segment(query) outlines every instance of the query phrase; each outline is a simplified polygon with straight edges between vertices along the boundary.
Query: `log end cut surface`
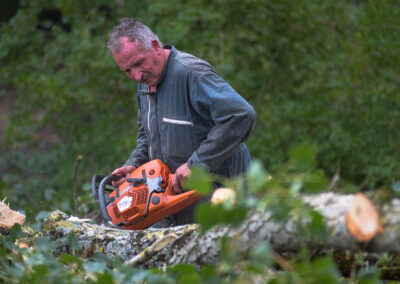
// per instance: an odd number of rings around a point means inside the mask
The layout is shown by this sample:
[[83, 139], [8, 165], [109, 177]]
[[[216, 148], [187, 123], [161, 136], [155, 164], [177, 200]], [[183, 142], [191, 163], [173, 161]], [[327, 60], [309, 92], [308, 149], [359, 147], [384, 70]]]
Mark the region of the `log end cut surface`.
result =
[[353, 200], [350, 205], [346, 214], [346, 225], [349, 232], [357, 241], [362, 242], [368, 242], [372, 240], [376, 235], [378, 233], [383, 231], [381, 225], [378, 211], [371, 201], [363, 194], [360, 193], [355, 195]]
[[22, 214], [9, 208], [9, 206], [5, 204], [6, 203], [0, 201], [0, 225], [1, 227], [10, 228], [16, 223], [20, 224], [22, 226], [25, 221], [25, 215]]

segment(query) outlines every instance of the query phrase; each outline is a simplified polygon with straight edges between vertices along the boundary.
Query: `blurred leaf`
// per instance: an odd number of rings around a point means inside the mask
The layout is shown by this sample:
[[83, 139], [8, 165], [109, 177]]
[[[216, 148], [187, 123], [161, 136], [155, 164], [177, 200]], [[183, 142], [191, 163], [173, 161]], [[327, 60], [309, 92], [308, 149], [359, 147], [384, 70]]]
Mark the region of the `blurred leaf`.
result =
[[82, 259], [79, 258], [73, 255], [67, 254], [61, 254], [59, 258], [61, 262], [65, 264], [76, 263], [80, 266], [82, 266], [83, 262]]
[[17, 223], [15, 223], [9, 230], [9, 237], [13, 240], [15, 240], [24, 237], [24, 233], [22, 231], [21, 226]]
[[105, 262], [89, 261], [85, 261], [83, 264], [84, 269], [89, 272], [91, 273], [95, 273], [95, 272], [99, 273], [103, 273], [106, 270], [107, 266]]
[[327, 179], [322, 170], [313, 170], [313, 171], [306, 175], [305, 181], [304, 182], [304, 186], [307, 192], [309, 192], [316, 193], [324, 190], [328, 187], [328, 183]]
[[221, 280], [215, 267], [204, 265], [206, 266], [202, 266], [199, 273], [203, 282], [204, 283], [213, 284], [217, 284], [221, 283]]
[[290, 187], [290, 192], [292, 196], [298, 196], [299, 193], [303, 186], [303, 182], [301, 181], [296, 181], [292, 182], [292, 183]]
[[34, 267], [34, 271], [31, 276], [31, 280], [30, 278], [31, 283], [43, 283], [45, 280], [49, 272], [49, 269], [47, 265], [43, 264], [39, 265], [37, 265]]
[[172, 274], [177, 279], [177, 283], [185, 283], [189, 284], [194, 283], [200, 283], [200, 279], [198, 274], [193, 266], [188, 264], [178, 264], [168, 269], [168, 272]]
[[107, 273], [97, 273], [97, 282], [95, 283], [104, 284], [111, 284], [115, 283], [113, 279], [112, 275], [106, 272]]
[[302, 278], [301, 282], [304, 283], [317, 284], [321, 283], [332, 284], [340, 283], [340, 274], [337, 269], [333, 261], [330, 257], [323, 257], [315, 259], [311, 264], [305, 263], [300, 263], [295, 266], [297, 271], [298, 271]]
[[194, 167], [191, 174], [187, 180], [186, 182], [185, 180], [184, 188], [187, 190], [195, 190], [199, 193], [203, 195], [206, 195], [210, 193], [213, 187], [211, 179], [209, 174], [203, 169], [199, 167]]
[[241, 207], [234, 207], [225, 211], [225, 223], [231, 225], [235, 227], [240, 226], [246, 217], [247, 211], [245, 208]]
[[249, 188], [252, 193], [256, 194], [263, 189], [263, 186], [267, 183], [269, 179], [268, 180], [269, 175], [268, 174], [263, 167], [262, 163], [258, 160], [254, 160], [251, 165], [250, 169], [247, 176], [248, 178], [248, 184]]
[[51, 212], [47, 211], [41, 211], [35, 216], [35, 220], [38, 222], [39, 222], [48, 217], [49, 217], [49, 216]]
[[175, 282], [166, 275], [164, 274], [153, 273], [149, 273], [147, 277], [146, 278], [146, 283], [151, 284], [174, 284]]
[[310, 230], [311, 236], [319, 240], [325, 240], [329, 237], [329, 233], [327, 228], [326, 225], [326, 221], [324, 217], [318, 212], [314, 210], [310, 213], [312, 218], [309, 230]]
[[282, 222], [287, 220], [290, 215], [291, 208], [284, 200], [278, 199], [277, 201], [268, 208], [272, 214], [272, 216], [275, 221]]
[[74, 232], [72, 231], [68, 234], [67, 241], [68, 245], [70, 246], [72, 250], [78, 250], [80, 249], [80, 245], [75, 236]]
[[264, 243], [265, 244], [260, 244], [258, 245], [252, 250], [250, 258], [252, 264], [254, 268], [256, 268], [261, 272], [265, 271], [265, 268], [270, 266], [273, 262], [273, 252], [270, 247], [269, 245]]
[[196, 221], [201, 225], [202, 232], [204, 232], [216, 225], [221, 224], [236, 226], [240, 225], [243, 220], [245, 219], [247, 211], [245, 208], [238, 207], [228, 208], [230, 209], [224, 207], [223, 204], [218, 204], [214, 205], [203, 203], [196, 206], [195, 217]]
[[197, 205], [195, 211], [195, 218], [196, 222], [200, 224], [203, 232], [207, 231], [207, 230], [216, 225], [224, 222], [224, 209], [222, 205], [213, 206], [209, 204], [202, 203]]
[[41, 251], [50, 251], [54, 249], [55, 247], [55, 246], [51, 240], [49, 238], [45, 237], [40, 237], [42, 238], [38, 238], [35, 240], [35, 244], [34, 246], [36, 250]]
[[398, 182], [394, 183], [392, 188], [393, 190], [396, 194], [400, 194], [400, 181], [396, 181]]
[[289, 154], [289, 163], [294, 167], [299, 170], [304, 171], [308, 170], [314, 167], [316, 162], [316, 150], [317, 150], [315, 146], [303, 145], [297, 145], [290, 149]]
[[380, 271], [378, 268], [374, 267], [370, 267], [370, 268], [362, 270], [357, 273], [356, 279], [356, 283], [359, 284], [373, 284], [380, 283], [379, 278], [380, 280]]

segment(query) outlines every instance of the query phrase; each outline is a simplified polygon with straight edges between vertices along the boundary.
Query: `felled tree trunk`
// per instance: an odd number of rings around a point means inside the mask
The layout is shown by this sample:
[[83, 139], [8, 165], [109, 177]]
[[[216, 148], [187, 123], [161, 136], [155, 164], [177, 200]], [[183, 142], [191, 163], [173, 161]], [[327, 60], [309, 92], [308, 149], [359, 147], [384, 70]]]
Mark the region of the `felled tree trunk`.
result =
[[[180, 263], [186, 263], [195, 265], [212, 264], [217, 261], [220, 249], [220, 240], [224, 237], [231, 237], [235, 243], [235, 247], [246, 253], [261, 243], [269, 243], [274, 250], [280, 253], [297, 251], [304, 242], [304, 237], [298, 235], [294, 221], [290, 220], [281, 224], [274, 222], [269, 212], [253, 212], [243, 223], [239, 228], [231, 228], [227, 226], [219, 226], [202, 235], [197, 225], [189, 225], [163, 229], [150, 229], [138, 231], [117, 230], [85, 222], [81, 220], [67, 215], [59, 211], [55, 211], [45, 222], [43, 228], [43, 233], [52, 239], [56, 245], [56, 253], [71, 253], [71, 233], [75, 236], [79, 249], [74, 251], [84, 257], [89, 257], [96, 252], [100, 252], [111, 258], [119, 256], [128, 263], [145, 267], [154, 267], [162, 269], [167, 265], [174, 265]], [[396, 199], [380, 208], [380, 226], [376, 236], [370, 242], [361, 244], [350, 235], [346, 227], [346, 213], [354, 199], [354, 195], [342, 195], [331, 193], [324, 193], [319, 195], [303, 197], [304, 201], [325, 217], [330, 233], [329, 237], [322, 243], [316, 240], [306, 239], [305, 242], [308, 247], [322, 250], [329, 248], [338, 251], [351, 251], [356, 252], [361, 250], [372, 253], [386, 252], [400, 254], [400, 200]]]
[[11, 227], [15, 224], [19, 224], [24, 235], [24, 237], [19, 240], [15, 243], [21, 247], [27, 247], [34, 244], [36, 239], [42, 236], [42, 234], [34, 229], [28, 226], [23, 225], [25, 221], [26, 216], [18, 212], [11, 209], [6, 203], [5, 205], [4, 200], [0, 202], [0, 236], [7, 236], [9, 233]]

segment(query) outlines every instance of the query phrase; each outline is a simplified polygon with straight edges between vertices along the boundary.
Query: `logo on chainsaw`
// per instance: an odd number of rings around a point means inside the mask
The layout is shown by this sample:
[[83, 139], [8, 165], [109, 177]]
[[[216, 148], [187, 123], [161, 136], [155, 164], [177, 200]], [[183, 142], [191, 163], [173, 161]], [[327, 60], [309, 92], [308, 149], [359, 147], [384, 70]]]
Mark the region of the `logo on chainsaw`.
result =
[[121, 199], [122, 200], [118, 202], [118, 208], [120, 212], [122, 212], [129, 208], [131, 206], [132, 200], [133, 198], [130, 196], [125, 196]]

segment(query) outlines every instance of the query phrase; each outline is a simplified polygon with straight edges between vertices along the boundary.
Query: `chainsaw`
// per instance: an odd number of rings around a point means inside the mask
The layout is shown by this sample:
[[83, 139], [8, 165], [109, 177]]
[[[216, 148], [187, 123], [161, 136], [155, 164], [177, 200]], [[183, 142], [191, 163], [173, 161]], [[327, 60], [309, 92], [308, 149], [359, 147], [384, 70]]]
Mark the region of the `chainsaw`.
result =
[[111, 227], [120, 229], [137, 230], [144, 229], [164, 218], [179, 211], [202, 198], [195, 190], [184, 192], [180, 194], [176, 194], [172, 187], [172, 175], [167, 165], [157, 159], [144, 164], [133, 171], [121, 185], [115, 188], [111, 185], [113, 181], [117, 181], [123, 177], [121, 176], [108, 175], [110, 176], [95, 175], [92, 179], [92, 193], [97, 199], [100, 205], [101, 211], [105, 224]]

